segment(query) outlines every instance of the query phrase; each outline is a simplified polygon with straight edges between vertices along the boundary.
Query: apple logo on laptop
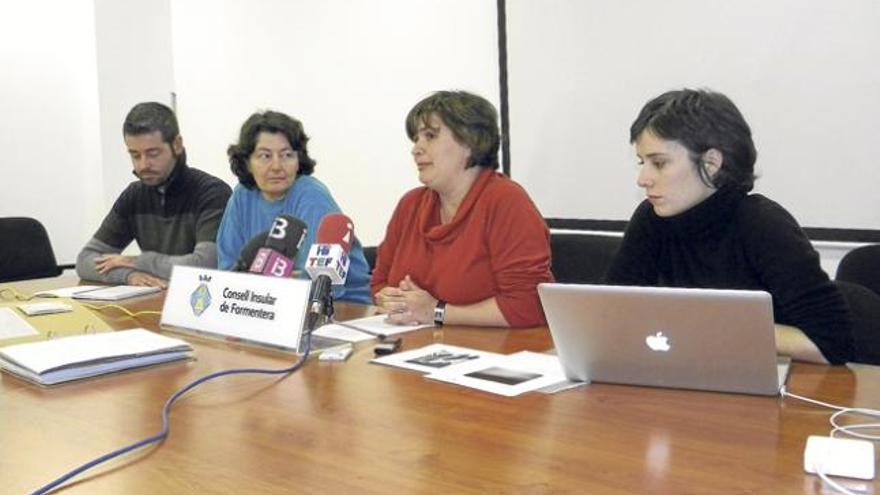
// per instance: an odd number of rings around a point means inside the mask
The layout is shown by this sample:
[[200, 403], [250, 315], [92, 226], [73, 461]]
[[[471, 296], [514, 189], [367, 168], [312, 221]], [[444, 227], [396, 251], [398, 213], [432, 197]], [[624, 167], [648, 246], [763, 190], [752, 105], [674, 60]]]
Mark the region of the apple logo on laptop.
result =
[[664, 352], [669, 351], [671, 347], [668, 340], [668, 337], [664, 335], [662, 331], [658, 331], [656, 334], [647, 336], [645, 339], [647, 346], [653, 351], [659, 351]]

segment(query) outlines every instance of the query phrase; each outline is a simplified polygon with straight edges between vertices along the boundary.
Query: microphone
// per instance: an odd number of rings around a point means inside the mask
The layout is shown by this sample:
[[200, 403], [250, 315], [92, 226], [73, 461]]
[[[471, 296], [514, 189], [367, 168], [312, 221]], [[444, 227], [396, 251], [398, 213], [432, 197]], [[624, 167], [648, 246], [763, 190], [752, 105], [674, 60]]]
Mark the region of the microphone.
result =
[[247, 271], [275, 277], [287, 277], [292, 273], [296, 256], [307, 233], [307, 226], [303, 221], [287, 214], [277, 216], [274, 220], [272, 226], [265, 235], [259, 234], [243, 248], [241, 257], [246, 260], [249, 255], [248, 249], [255, 240], [262, 238], [263, 242], [261, 247], [257, 248]]
[[316, 235], [316, 241], [312, 246], [306, 261], [305, 269], [312, 281], [308, 328], [313, 331], [321, 316], [331, 316], [333, 311], [331, 285], [344, 285], [349, 269], [349, 252], [354, 241], [353, 223], [349, 217], [340, 213], [334, 213], [325, 216], [322, 220]]
[[249, 240], [241, 250], [238, 259], [233, 267], [233, 271], [238, 272], [247, 272], [257, 254], [257, 252], [265, 243], [269, 231], [267, 230], [259, 233]]
[[322, 220], [316, 235], [316, 241], [312, 246], [306, 261], [305, 268], [311, 279], [316, 280], [322, 275], [328, 276], [333, 285], [344, 285], [347, 276], [350, 261], [349, 254], [354, 237], [353, 224], [350, 218], [340, 213], [333, 213], [325, 216]]

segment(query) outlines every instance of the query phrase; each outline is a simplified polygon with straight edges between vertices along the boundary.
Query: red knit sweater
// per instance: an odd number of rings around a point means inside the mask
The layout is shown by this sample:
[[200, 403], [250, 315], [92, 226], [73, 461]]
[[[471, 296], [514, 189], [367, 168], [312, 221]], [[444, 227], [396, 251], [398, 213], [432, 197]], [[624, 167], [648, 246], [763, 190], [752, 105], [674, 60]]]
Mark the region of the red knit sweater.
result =
[[549, 231], [542, 217], [522, 187], [503, 175], [484, 169], [476, 180], [450, 223], [441, 226], [439, 197], [437, 193], [423, 186], [404, 194], [389, 223], [384, 240], [380, 245], [371, 283], [373, 295], [387, 285], [396, 286], [407, 274], [420, 287], [452, 305], [466, 305], [476, 303], [494, 296], [503, 315], [512, 327], [538, 326], [546, 323], [536, 289], [538, 283], [551, 281]]

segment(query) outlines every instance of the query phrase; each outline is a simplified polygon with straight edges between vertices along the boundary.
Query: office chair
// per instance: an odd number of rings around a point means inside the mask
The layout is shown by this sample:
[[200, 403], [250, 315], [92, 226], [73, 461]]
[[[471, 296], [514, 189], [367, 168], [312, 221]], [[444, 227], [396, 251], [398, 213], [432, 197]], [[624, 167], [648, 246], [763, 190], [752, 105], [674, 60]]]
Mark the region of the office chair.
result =
[[551, 270], [557, 282], [564, 283], [579, 283], [596, 284], [603, 283], [605, 275], [622, 241], [621, 237], [590, 234], [561, 234], [551, 233]]
[[66, 269], [73, 268], [74, 264], [58, 266], [47, 232], [41, 223], [35, 219], [22, 217], [2, 217], [0, 221], [0, 282], [6, 282], [37, 278], [52, 277], [60, 275]]
[[867, 364], [880, 365], [880, 295], [859, 284], [842, 281], [834, 281], [834, 283], [846, 301], [849, 308], [853, 321], [852, 335], [853, 339], [854, 354], [853, 361]]
[[370, 274], [372, 274], [373, 268], [374, 270], [377, 254], [377, 247], [373, 246], [368, 247], [363, 247], [363, 252], [368, 265]]
[[880, 295], [880, 244], [862, 246], [849, 252], [841, 259], [836, 272], [835, 279], [841, 281], [859, 284], [870, 289]]

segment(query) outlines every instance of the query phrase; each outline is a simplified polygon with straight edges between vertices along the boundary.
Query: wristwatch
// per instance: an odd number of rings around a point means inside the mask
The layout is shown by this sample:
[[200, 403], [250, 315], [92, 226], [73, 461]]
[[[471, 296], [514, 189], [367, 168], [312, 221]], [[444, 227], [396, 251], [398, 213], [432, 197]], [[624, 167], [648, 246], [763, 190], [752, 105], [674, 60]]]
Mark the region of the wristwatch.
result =
[[446, 302], [439, 299], [434, 309], [434, 324], [437, 326], [442, 326], [444, 323], [446, 306]]

